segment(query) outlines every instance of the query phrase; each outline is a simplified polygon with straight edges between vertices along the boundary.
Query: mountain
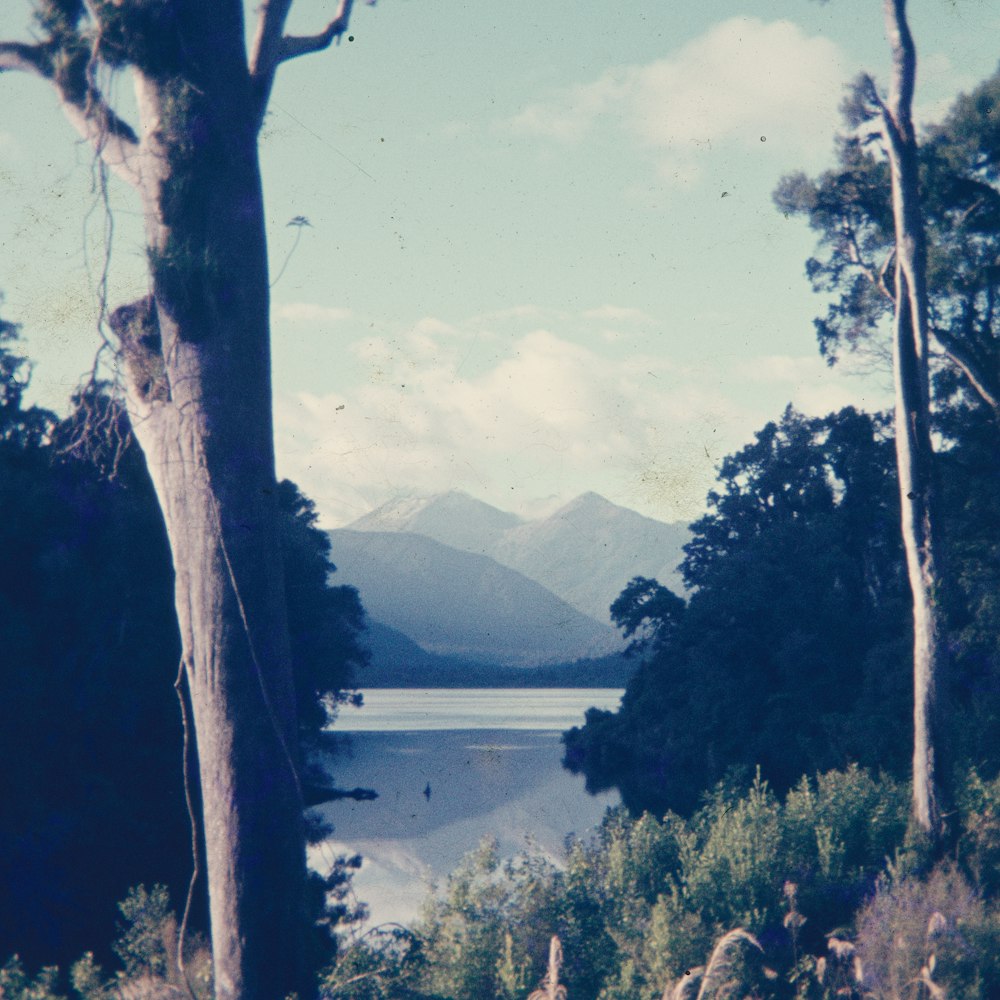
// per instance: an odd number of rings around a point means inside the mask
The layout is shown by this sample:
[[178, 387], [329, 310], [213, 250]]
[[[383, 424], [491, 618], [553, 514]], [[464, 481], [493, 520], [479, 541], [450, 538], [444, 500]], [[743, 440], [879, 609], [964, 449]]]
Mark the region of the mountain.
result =
[[371, 652], [371, 662], [357, 680], [362, 688], [451, 687], [467, 688], [542, 687], [574, 687], [623, 688], [637, 667], [637, 660], [619, 653], [608, 656], [529, 668], [504, 667], [478, 661], [427, 652], [401, 632], [370, 618], [364, 638]]
[[683, 593], [683, 584], [676, 568], [683, 557], [682, 547], [690, 537], [686, 526], [657, 521], [615, 504], [591, 491], [578, 497], [545, 519], [523, 523], [508, 530], [491, 548], [489, 554], [499, 562], [540, 583], [574, 607], [601, 622], [608, 622], [610, 605], [634, 576], [654, 578], [677, 593]]
[[460, 550], [486, 556], [540, 584], [582, 613], [602, 623], [609, 623], [609, 607], [631, 578], [638, 575], [654, 578], [681, 594], [684, 588], [676, 568], [683, 557], [682, 547], [690, 537], [685, 524], [660, 522], [613, 503], [593, 492], [585, 493], [546, 518], [526, 522], [457, 490], [437, 496], [393, 501], [378, 508], [349, 526], [356, 530], [415, 533]]
[[383, 532], [389, 531], [415, 533], [435, 540], [451, 547], [478, 554], [490, 555], [492, 547], [508, 532], [523, 523], [520, 518], [476, 499], [462, 491], [454, 490], [443, 494], [422, 498], [408, 497], [389, 501], [348, 526], [353, 530]]
[[370, 618], [398, 630], [427, 652], [498, 665], [523, 667], [601, 656], [618, 651], [622, 645], [615, 632], [565, 603], [541, 585], [487, 557], [453, 548], [413, 532], [341, 529], [330, 532], [333, 559], [338, 568], [337, 582], [356, 586]]

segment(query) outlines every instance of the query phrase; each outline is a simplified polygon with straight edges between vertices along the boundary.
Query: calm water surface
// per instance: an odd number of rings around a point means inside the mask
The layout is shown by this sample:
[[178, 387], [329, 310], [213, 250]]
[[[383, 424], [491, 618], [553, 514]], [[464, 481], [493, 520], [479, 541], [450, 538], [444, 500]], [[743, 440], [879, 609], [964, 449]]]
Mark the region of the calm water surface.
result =
[[340, 732], [383, 732], [473, 729], [553, 730], [559, 732], [582, 723], [585, 710], [591, 706], [609, 709], [616, 708], [622, 695], [621, 689], [375, 689], [364, 692], [364, 705], [360, 708], [343, 708], [333, 730]]
[[358, 786], [376, 789], [380, 798], [370, 802], [340, 801], [319, 808], [324, 818], [335, 826], [331, 840], [310, 850], [310, 862], [321, 871], [336, 854], [361, 852], [366, 861], [354, 880], [357, 895], [369, 905], [374, 922], [411, 920], [429, 894], [486, 835], [496, 837], [504, 856], [532, 847], [558, 861], [567, 835], [585, 836], [601, 819], [608, 806], [618, 804], [618, 794], [587, 795], [582, 778], [562, 769], [560, 731], [582, 722], [586, 707], [615, 708], [622, 691], [607, 689], [467, 689], [388, 690], [366, 691], [363, 709], [343, 711], [332, 731], [346, 733], [347, 749], [323, 761], [334, 783], [346, 789]]

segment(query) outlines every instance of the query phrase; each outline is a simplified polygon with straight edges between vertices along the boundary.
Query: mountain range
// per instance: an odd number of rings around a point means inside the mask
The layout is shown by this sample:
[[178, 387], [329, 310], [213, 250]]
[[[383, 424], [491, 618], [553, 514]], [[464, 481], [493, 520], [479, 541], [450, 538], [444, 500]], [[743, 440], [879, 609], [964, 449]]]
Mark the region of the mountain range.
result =
[[[685, 526], [656, 521], [588, 492], [546, 517], [527, 521], [456, 490], [431, 497], [399, 499], [382, 505], [346, 527], [330, 532], [337, 582], [357, 586], [369, 616], [376, 677], [391, 674], [393, 684], [409, 662], [412, 674], [472, 676], [484, 671], [586, 661], [611, 655], [616, 678], [623, 670], [613, 657], [624, 645], [610, 623], [609, 607], [632, 576], [654, 577], [680, 593], [681, 585], [676, 569], [689, 534]], [[415, 657], [412, 644], [428, 655]], [[573, 670], [562, 670], [571, 679]]]

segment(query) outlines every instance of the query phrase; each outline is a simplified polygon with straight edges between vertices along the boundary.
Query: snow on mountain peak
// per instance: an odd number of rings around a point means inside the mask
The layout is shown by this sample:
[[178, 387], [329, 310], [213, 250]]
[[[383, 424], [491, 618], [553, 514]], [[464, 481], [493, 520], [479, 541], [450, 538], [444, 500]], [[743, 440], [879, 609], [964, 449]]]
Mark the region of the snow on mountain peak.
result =
[[428, 497], [409, 497], [386, 504], [350, 525], [352, 530], [413, 532], [460, 550], [489, 557], [543, 585], [578, 610], [605, 624], [609, 622], [608, 607], [634, 575], [653, 577], [680, 593], [683, 586], [676, 569], [683, 555], [682, 547], [689, 537], [686, 527], [658, 521], [616, 504], [592, 490], [583, 493], [545, 517], [525, 521], [457, 490]]

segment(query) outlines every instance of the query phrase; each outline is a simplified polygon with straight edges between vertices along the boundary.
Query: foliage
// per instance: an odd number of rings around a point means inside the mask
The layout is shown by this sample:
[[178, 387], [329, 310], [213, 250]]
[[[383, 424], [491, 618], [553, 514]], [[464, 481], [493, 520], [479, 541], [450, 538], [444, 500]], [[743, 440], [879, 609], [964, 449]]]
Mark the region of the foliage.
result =
[[345, 703], [360, 704], [360, 697], [353, 688], [358, 672], [368, 664], [368, 653], [358, 640], [364, 626], [364, 612], [356, 589], [347, 586], [329, 587], [327, 580], [336, 569], [330, 559], [331, 545], [328, 535], [318, 528], [315, 504], [301, 493], [293, 482], [285, 480], [278, 484], [278, 504], [281, 515], [281, 541], [286, 571], [286, 593], [300, 728], [315, 733], [334, 719], [338, 705]]
[[188, 997], [192, 1000], [209, 1000], [213, 996], [211, 956], [206, 942], [198, 934], [185, 937], [183, 975], [178, 960], [178, 921], [171, 908], [169, 894], [165, 886], [157, 885], [150, 890], [141, 885], [132, 888], [118, 906], [122, 918], [112, 950], [121, 962], [122, 969], [109, 979], [89, 952], [71, 966], [70, 978], [74, 991], [83, 1000], [111, 1000], [118, 997]]
[[[935, 350], [931, 358], [935, 430], [939, 439], [937, 477], [947, 584], [936, 594], [947, 614], [954, 726], [947, 736], [953, 758], [981, 763], [982, 737], [1000, 723], [1000, 502], [1000, 266], [1000, 75], [999, 71], [956, 100], [941, 122], [925, 129], [919, 147], [921, 203], [927, 226], [929, 317]], [[840, 141], [836, 166], [813, 179], [799, 173], [782, 179], [774, 197], [781, 210], [804, 217], [819, 238], [816, 254], [805, 263], [812, 285], [830, 302], [826, 316], [816, 321], [820, 349], [832, 363], [842, 352], [861, 349], [885, 356], [884, 335], [894, 293], [891, 263], [894, 243], [888, 167], [862, 131], [854, 131]], [[863, 87], [855, 91], [854, 111], [869, 102]], [[854, 128], [864, 114], [847, 121]]]
[[15, 955], [0, 969], [0, 997], [11, 1000], [66, 1000], [57, 990], [58, 972], [57, 967], [44, 967], [34, 979], [25, 971], [19, 957]]
[[[1000, 382], [1000, 317], [997, 312], [1000, 272], [996, 262], [1000, 248], [1000, 114], [1000, 72], [957, 100], [943, 122], [927, 129], [920, 146], [921, 198], [927, 227], [930, 327], [948, 362], [945, 379], [961, 386], [968, 397], [985, 401], [996, 400]], [[800, 173], [783, 178], [774, 196], [782, 212], [804, 216], [818, 235], [817, 254], [806, 262], [806, 272], [816, 290], [832, 298], [825, 316], [815, 321], [821, 351], [833, 363], [841, 352], [873, 347], [883, 355], [886, 349], [877, 342], [884, 331], [882, 320], [890, 314], [893, 274], [889, 264], [894, 243], [888, 166], [865, 136], [854, 129], [859, 119], [848, 112], [859, 107], [857, 101], [845, 108], [852, 131], [839, 140], [837, 165], [813, 180]]]
[[30, 363], [15, 350], [20, 331], [16, 325], [0, 318], [0, 443], [8, 449], [25, 449], [39, 446], [45, 439], [55, 421], [54, 415], [40, 408], [24, 406], [24, 395], [30, 380]]
[[634, 653], [649, 649], [660, 650], [669, 640], [674, 631], [685, 608], [684, 600], [656, 581], [637, 576], [631, 580], [621, 594], [610, 607], [611, 620], [622, 632], [624, 637], [632, 640], [627, 650]]
[[[660, 821], [648, 814], [632, 820], [623, 810], [609, 812], [593, 841], [571, 843], [560, 867], [534, 853], [501, 862], [494, 843], [486, 840], [450, 878], [444, 894], [433, 901], [412, 932], [419, 941], [420, 962], [410, 964], [402, 981], [415, 997], [526, 997], [532, 984], [552, 983], [549, 938], [557, 934], [562, 948], [557, 982], [573, 998], [651, 1000], [710, 956], [720, 937], [737, 926], [744, 929], [721, 946], [709, 984], [717, 987], [727, 960], [758, 980], [764, 974], [760, 956], [739, 955], [752, 934], [766, 954], [766, 964], [789, 973], [806, 952], [826, 949], [825, 931], [848, 922], [907, 829], [907, 790], [886, 776], [877, 779], [856, 767], [802, 781], [782, 802], [759, 776], [748, 786], [720, 784], [689, 820], [670, 813]], [[377, 965], [377, 956], [361, 945], [344, 953], [349, 970]], [[335, 996], [383, 996], [369, 985], [355, 995], [344, 985]], [[344, 968], [338, 963], [337, 980], [344, 984]]]
[[679, 597], [667, 604], [658, 584], [634, 580], [616, 604], [621, 625], [634, 629], [642, 615], [663, 617], [647, 627], [657, 637], [628, 686], [618, 714], [590, 710], [584, 726], [565, 735], [567, 765], [585, 773], [591, 790], [617, 784], [629, 808], [691, 812], [701, 792], [735, 768], [749, 774], [756, 764], [779, 790], [787, 789], [803, 774], [852, 761], [902, 771], [906, 765], [907, 594], [896, 525], [898, 518], [891, 444], [883, 420], [848, 409], [822, 419], [808, 419], [788, 408], [779, 421], [767, 424], [749, 445], [722, 461], [718, 487], [708, 495], [709, 512], [694, 524], [682, 569], [693, 595], [681, 614]]
[[169, 942], [176, 937], [176, 925], [172, 928], [174, 933], [164, 933], [164, 929], [175, 923], [171, 918], [169, 894], [165, 886], [156, 884], [150, 892], [141, 885], [130, 889], [125, 899], [118, 904], [124, 922], [113, 948], [127, 975], [135, 975], [141, 970], [147, 970], [153, 974], [162, 977], [167, 972]]
[[[562, 986], [571, 1000], [645, 1000], [723, 997], [817, 1000], [935, 996], [934, 987], [966, 1000], [988, 1000], [1000, 988], [997, 899], [980, 888], [973, 875], [994, 849], [979, 831], [983, 816], [1000, 809], [1000, 786], [969, 774], [960, 815], [959, 861], [918, 870], [904, 859], [909, 806], [908, 788], [890, 777], [851, 767], [806, 778], [781, 798], [757, 775], [749, 784], [720, 783], [688, 820], [673, 814], [632, 818], [624, 810], [610, 811], [593, 840], [571, 842], [560, 865], [532, 853], [503, 862], [489, 840], [467, 858], [406, 938], [386, 955], [378, 941], [348, 947], [329, 976], [324, 996], [358, 998], [407, 997], [440, 1000], [528, 997], [532, 987]], [[557, 976], [552, 976], [552, 936], [560, 941]]]
[[924, 880], [907, 877], [894, 881], [886, 880], [858, 917], [857, 946], [864, 970], [864, 985], [876, 996], [894, 999], [919, 994], [915, 986], [921, 984], [927, 997], [960, 997], [993, 996], [1000, 987], [1000, 961], [997, 957], [1000, 940], [1000, 916], [988, 912], [984, 902], [961, 872], [948, 862], [934, 868]]
[[344, 997], [353, 1000], [423, 1000], [427, 997], [416, 985], [424, 958], [421, 940], [407, 929], [395, 924], [371, 929], [354, 942], [320, 978], [320, 992], [324, 1000]]

